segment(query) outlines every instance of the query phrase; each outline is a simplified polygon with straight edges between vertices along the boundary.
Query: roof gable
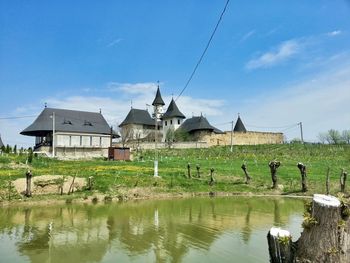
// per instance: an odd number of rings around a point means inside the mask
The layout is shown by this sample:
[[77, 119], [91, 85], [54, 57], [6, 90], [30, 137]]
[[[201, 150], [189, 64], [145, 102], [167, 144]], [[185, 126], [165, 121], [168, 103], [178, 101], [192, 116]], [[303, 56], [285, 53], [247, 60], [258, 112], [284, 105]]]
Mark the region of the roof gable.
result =
[[163, 119], [176, 117], [181, 118], [186, 118], [180, 111], [177, 106], [174, 100], [175, 99], [172, 99], [167, 110], [163, 115], [162, 117]]
[[53, 123], [52, 116], [55, 112], [55, 131], [62, 132], [94, 133], [95, 134], [110, 134], [110, 128], [108, 124], [101, 113], [90, 112], [71, 110], [51, 108], [45, 108], [39, 115], [34, 122], [19, 134], [33, 136], [40, 136], [52, 131], [53, 129]]
[[123, 122], [118, 126], [121, 127], [128, 124], [137, 124], [146, 125], [155, 126], [155, 120], [151, 118], [151, 117], [148, 111], [147, 110], [135, 109], [132, 108], [129, 112]]

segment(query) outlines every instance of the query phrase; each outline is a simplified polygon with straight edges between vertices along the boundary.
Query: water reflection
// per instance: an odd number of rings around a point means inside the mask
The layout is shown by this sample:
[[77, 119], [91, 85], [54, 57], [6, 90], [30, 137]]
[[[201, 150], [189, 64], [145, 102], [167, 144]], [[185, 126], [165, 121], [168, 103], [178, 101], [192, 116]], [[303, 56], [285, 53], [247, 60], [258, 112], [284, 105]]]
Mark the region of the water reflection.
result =
[[[303, 201], [287, 199], [247, 198], [234, 198], [194, 199], [181, 200], [134, 202], [120, 204], [98, 205], [75, 205], [54, 207], [10, 208], [0, 208], [0, 241], [6, 238], [15, 242], [8, 242], [6, 246], [14, 246], [18, 253], [12, 257], [7, 255], [13, 262], [114, 262], [119, 258], [123, 258], [125, 262], [190, 262], [194, 259], [209, 263], [211, 257], [220, 258], [220, 262], [232, 262], [232, 256], [240, 258], [246, 262], [257, 262], [249, 257], [261, 258], [264, 263], [267, 258], [267, 250], [265, 251], [265, 237], [268, 229], [272, 224], [283, 225], [288, 225], [290, 216], [301, 215], [303, 210]], [[251, 255], [243, 253], [251, 246], [259, 246], [263, 247]], [[2, 254], [7, 252], [5, 248], [0, 250]]]

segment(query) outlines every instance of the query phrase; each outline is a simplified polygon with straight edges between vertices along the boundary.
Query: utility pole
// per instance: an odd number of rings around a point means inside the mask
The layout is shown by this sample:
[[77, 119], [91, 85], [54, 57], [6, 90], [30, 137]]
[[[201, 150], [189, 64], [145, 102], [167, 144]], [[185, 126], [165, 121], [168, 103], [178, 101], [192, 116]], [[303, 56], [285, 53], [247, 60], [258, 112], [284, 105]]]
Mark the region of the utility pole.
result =
[[52, 151], [53, 159], [55, 156], [55, 113], [54, 111], [52, 115], [53, 123], [53, 130], [52, 145], [53, 149]]
[[302, 123], [302, 122], [297, 123], [299, 124], [300, 128], [301, 143], [304, 144], [303, 134]]
[[233, 120], [231, 123], [231, 143], [230, 152], [233, 152]]

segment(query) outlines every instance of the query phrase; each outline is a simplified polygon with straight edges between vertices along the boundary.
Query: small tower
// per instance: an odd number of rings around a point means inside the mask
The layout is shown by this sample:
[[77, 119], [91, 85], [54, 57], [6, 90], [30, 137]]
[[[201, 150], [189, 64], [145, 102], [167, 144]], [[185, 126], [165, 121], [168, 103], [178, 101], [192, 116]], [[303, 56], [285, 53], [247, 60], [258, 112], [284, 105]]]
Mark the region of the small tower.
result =
[[238, 117], [235, 125], [233, 131], [236, 132], [241, 132], [245, 133], [247, 131], [241, 119], [239, 114], [238, 113]]
[[186, 117], [181, 113], [176, 104], [174, 100], [175, 99], [172, 99], [166, 112], [164, 113], [162, 117], [163, 129], [163, 141], [167, 140], [166, 139], [167, 134], [168, 130], [172, 129], [174, 131], [178, 129]]
[[158, 86], [155, 98], [152, 104], [154, 107], [154, 117], [158, 120], [162, 117], [163, 111], [163, 107], [165, 104], [161, 96], [160, 90], [159, 87], [159, 83]]

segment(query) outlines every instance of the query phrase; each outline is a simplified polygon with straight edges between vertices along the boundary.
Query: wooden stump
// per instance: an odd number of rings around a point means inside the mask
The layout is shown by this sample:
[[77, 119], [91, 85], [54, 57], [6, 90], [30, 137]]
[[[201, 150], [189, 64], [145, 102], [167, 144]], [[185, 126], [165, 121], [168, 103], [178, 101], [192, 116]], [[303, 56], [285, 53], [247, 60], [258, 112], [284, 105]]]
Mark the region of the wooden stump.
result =
[[272, 179], [273, 184], [272, 188], [275, 189], [277, 189], [277, 181], [278, 183], [277, 176], [277, 170], [279, 167], [281, 163], [278, 161], [270, 161], [268, 165], [269, 165]]
[[350, 223], [343, 220], [342, 215], [341, 203], [337, 198], [332, 196], [315, 194], [313, 200], [309, 218], [305, 217], [303, 225], [304, 229], [298, 241], [298, 248], [296, 254], [298, 260], [311, 260], [311, 262], [344, 263], [350, 262], [350, 236], [349, 231]]
[[302, 181], [301, 179], [302, 188], [302, 192], [306, 192], [307, 190], [307, 185], [306, 178], [307, 176], [306, 171], [306, 167], [303, 163], [299, 162], [297, 165], [298, 169], [299, 168], [301, 175]]
[[246, 164], [244, 162], [241, 167], [241, 168], [244, 172], [245, 176], [245, 183], [248, 184], [250, 183], [251, 178], [248, 173]]
[[269, 250], [270, 260], [271, 263], [292, 263], [294, 259], [294, 253], [292, 249], [292, 245], [291, 236], [289, 232], [290, 231], [279, 229], [281, 228], [272, 227], [268, 233], [267, 237]]
[[197, 177], [200, 178], [201, 177], [200, 174], [200, 166], [198, 163], [196, 166], [197, 173]]
[[215, 184], [214, 173], [214, 168], [211, 168], [210, 171], [210, 178], [209, 185], [213, 186], [211, 185]]

